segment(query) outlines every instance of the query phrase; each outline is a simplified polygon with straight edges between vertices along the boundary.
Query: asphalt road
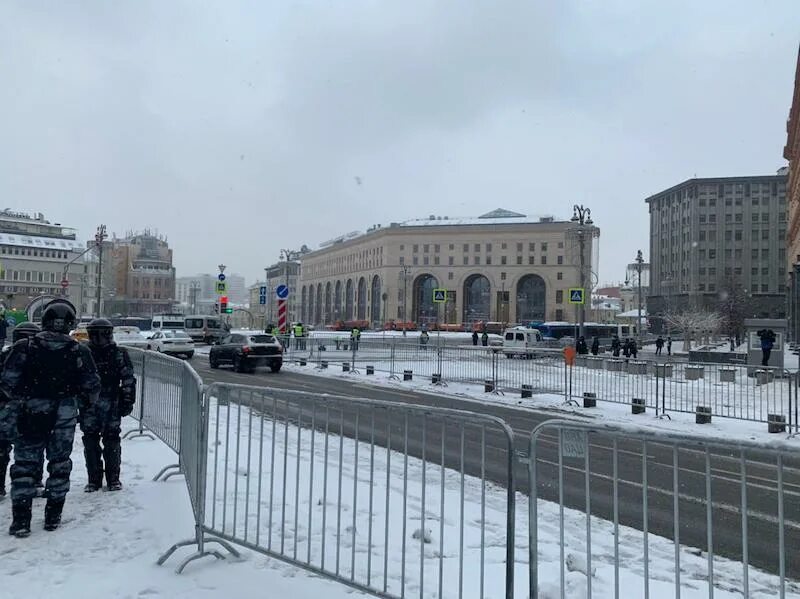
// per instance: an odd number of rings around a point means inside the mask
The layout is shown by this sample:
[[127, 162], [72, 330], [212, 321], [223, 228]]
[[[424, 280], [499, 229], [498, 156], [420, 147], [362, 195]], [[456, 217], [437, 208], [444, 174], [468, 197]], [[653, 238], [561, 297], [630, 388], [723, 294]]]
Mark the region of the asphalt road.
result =
[[[561, 414], [552, 411], [479, 403], [463, 398], [368, 385], [358, 374], [351, 380], [284, 371], [276, 375], [260, 368], [256, 374], [239, 374], [227, 369], [210, 370], [206, 356], [198, 355], [191, 362], [206, 384], [217, 382], [273, 387], [315, 394], [330, 394], [482, 412], [503, 419], [515, 432], [516, 490], [529, 494], [529, 481], [526, 458], [531, 429]], [[747, 461], [748, 547], [750, 563], [767, 571], [778, 572], [778, 495], [775, 469], [765, 456]], [[712, 478], [712, 512], [715, 554], [742, 560], [741, 465], [739, 456], [716, 453], [711, 455]], [[681, 450], [678, 455], [679, 477], [680, 544], [704, 549], [707, 545], [706, 518], [705, 454], [695, 450]], [[650, 533], [674, 539], [673, 450], [668, 446], [650, 443], [646, 446], [648, 486], [648, 529]], [[618, 441], [618, 502], [620, 524], [643, 530], [642, 444], [634, 440]], [[609, 520], [613, 518], [613, 464], [610, 438], [591, 436], [589, 448], [591, 509], [593, 515]], [[800, 555], [796, 550], [800, 545], [800, 463], [784, 460], [784, 502], [787, 576], [800, 580]], [[487, 479], [505, 485], [508, 459], [502, 436], [493, 431], [487, 431], [485, 463], [480, 462], [480, 451], [470, 451], [469, 440], [465, 468], [468, 474], [480, 476], [482, 469]], [[558, 502], [558, 443], [555, 434], [545, 432], [537, 446], [538, 497]], [[585, 511], [585, 473], [583, 460], [564, 459], [564, 498], [567, 506]], [[460, 438], [444, 427], [428, 430], [426, 447], [438, 448], [444, 433], [445, 461], [448, 467], [457, 467]], [[403, 431], [401, 423], [376, 421], [374, 442], [385, 447], [389, 438], [393, 448], [402, 447]], [[353, 421], [341, 422], [344, 435], [365, 439], [370, 433], [363, 418], [357, 426]], [[423, 444], [417, 435], [412, 435], [408, 445], [409, 454], [420, 458]], [[433, 463], [441, 459], [438, 451], [427, 449], [427, 456]]]

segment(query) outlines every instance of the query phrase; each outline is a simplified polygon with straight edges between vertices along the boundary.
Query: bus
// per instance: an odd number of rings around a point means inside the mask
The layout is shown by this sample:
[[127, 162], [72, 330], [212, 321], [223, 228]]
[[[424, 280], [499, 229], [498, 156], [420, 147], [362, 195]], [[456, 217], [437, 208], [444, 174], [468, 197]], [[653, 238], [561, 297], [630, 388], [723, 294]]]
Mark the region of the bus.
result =
[[173, 313], [164, 314], [154, 315], [152, 319], [152, 330], [156, 331], [165, 330], [184, 330], [185, 326], [185, 317], [183, 314]]
[[[609, 347], [614, 334], [623, 339], [631, 334], [631, 328], [629, 325], [615, 324], [605, 324], [588, 322], [584, 324], [585, 336], [587, 343], [591, 343], [592, 338], [597, 336], [599, 340], [601, 347]], [[544, 339], [553, 339], [557, 340], [568, 338], [572, 341], [576, 338], [578, 327], [576, 323], [562, 322], [545, 322], [530, 325], [530, 328], [534, 328], [540, 331]]]

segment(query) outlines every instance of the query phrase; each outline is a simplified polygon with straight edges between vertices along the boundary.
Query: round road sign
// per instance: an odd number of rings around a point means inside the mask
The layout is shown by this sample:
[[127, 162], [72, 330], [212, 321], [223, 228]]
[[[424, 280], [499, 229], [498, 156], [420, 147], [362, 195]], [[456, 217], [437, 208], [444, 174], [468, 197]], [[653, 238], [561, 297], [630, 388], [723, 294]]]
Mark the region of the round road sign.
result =
[[221, 272], [218, 276], [218, 280], [220, 281], [224, 281], [226, 280], [226, 276], [222, 273]]
[[278, 299], [284, 299], [288, 298], [289, 294], [289, 290], [288, 286], [282, 284], [277, 286], [275, 292]]
[[69, 281], [66, 279], [62, 279], [61, 283], [61, 287], [63, 288], [67, 288], [69, 285]]

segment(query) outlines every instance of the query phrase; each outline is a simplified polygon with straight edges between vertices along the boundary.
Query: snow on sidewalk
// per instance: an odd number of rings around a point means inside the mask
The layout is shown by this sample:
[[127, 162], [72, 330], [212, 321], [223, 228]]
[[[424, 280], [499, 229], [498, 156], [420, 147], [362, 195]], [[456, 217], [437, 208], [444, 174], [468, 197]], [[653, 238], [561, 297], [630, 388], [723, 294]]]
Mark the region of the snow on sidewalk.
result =
[[[175, 575], [174, 568], [191, 549], [182, 549], [162, 568], [155, 564], [157, 557], [176, 541], [186, 539], [193, 532], [193, 520], [184, 479], [176, 477], [165, 483], [150, 480], [164, 465], [175, 462], [175, 454], [160, 442], [143, 439], [123, 441], [123, 481], [126, 489], [119, 493], [83, 494], [86, 477], [81, 440], [77, 435], [72, 458], [74, 462], [71, 491], [67, 498], [62, 528], [49, 534], [42, 529], [44, 500], [35, 500], [31, 537], [24, 539], [9, 538], [6, 529], [10, 521], [11, 503], [7, 498], [0, 506], [0, 599], [52, 599], [145, 599], [166, 598], [221, 599], [235, 596], [239, 599], [263, 598], [268, 588], [270, 597], [291, 597], [297, 599], [367, 597], [341, 585], [318, 578], [302, 570], [245, 550], [240, 562], [219, 562], [209, 557], [191, 564], [182, 575]], [[123, 430], [133, 427], [134, 421], [126, 418]]]

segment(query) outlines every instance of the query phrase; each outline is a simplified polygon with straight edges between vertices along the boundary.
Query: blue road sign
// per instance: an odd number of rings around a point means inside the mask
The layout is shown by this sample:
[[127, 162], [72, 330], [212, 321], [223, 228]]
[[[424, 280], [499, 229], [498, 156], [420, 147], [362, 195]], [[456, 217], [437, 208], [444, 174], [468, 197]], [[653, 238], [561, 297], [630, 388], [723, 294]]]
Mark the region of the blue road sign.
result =
[[260, 286], [259, 290], [259, 294], [263, 296], [266, 296], [267, 292], [267, 287], [265, 286]]
[[261, 305], [265, 305], [266, 303], [266, 296], [264, 295], [260, 295], [259, 298], [259, 304]]
[[585, 304], [585, 298], [584, 294], [585, 292], [584, 288], [569, 288], [569, 303], [574, 304]]
[[281, 284], [276, 287], [275, 292], [278, 299], [287, 299], [289, 295], [289, 289], [287, 285]]
[[226, 276], [222, 273], [221, 272], [218, 276], [218, 280], [220, 281], [224, 281], [226, 280]]

